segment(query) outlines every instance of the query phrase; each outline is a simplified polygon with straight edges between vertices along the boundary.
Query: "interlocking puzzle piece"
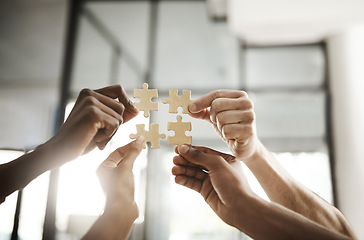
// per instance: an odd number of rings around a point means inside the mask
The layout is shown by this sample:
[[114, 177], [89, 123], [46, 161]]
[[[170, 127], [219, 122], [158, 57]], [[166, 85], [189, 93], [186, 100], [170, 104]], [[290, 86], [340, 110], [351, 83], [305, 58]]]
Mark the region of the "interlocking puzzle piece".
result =
[[[165, 134], [160, 134], [159, 131], [159, 124], [150, 124], [150, 130], [148, 131], [145, 130], [145, 124], [136, 124], [137, 132], [136, 134], [130, 134], [130, 136], [128, 136], [132, 139], [135, 139], [142, 135], [145, 139], [145, 142], [150, 142], [151, 144], [151, 149], [160, 148], [160, 138], [163, 139], [167, 138]], [[146, 148], [145, 143], [143, 147], [144, 148]]]
[[133, 94], [134, 98], [141, 98], [140, 102], [136, 102], [135, 105], [139, 110], [144, 111], [144, 117], [149, 117], [150, 115], [149, 111], [158, 111], [158, 103], [154, 102], [151, 101], [152, 98], [156, 98], [158, 97], [158, 93], [157, 89], [148, 89], [148, 85], [149, 84], [145, 83], [143, 85], [143, 89], [134, 89], [134, 90]]
[[188, 110], [188, 105], [192, 102], [191, 97], [191, 91], [187, 90], [183, 90], [182, 93], [183, 93], [182, 96], [178, 96], [178, 90], [169, 90], [169, 99], [163, 99], [162, 102], [166, 104], [167, 103], [169, 103], [169, 112], [172, 113], [178, 113], [177, 107], [182, 107], [183, 109], [182, 113], [186, 114], [190, 113], [189, 108]]
[[168, 122], [168, 131], [172, 131], [171, 130], [175, 132], [175, 135], [173, 136], [168, 136], [168, 144], [171, 145], [177, 145], [188, 144], [192, 144], [192, 136], [186, 136], [185, 133], [187, 131], [192, 131], [191, 122], [182, 122], [182, 117], [183, 116], [179, 115], [175, 118], [177, 118], [177, 122]]

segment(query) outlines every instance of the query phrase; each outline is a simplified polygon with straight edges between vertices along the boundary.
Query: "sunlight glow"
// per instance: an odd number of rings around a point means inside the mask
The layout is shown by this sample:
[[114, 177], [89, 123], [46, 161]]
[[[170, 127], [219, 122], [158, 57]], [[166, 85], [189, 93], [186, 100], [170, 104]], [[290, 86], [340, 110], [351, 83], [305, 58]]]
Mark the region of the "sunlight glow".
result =
[[[106, 159], [109, 154], [117, 148], [122, 146], [132, 141], [128, 136], [132, 133], [136, 133], [135, 124], [143, 124], [148, 125], [148, 120], [140, 114], [130, 121], [122, 125], [103, 151], [96, 149], [61, 167], [60, 172], [57, 207], [57, 220], [56, 224], [58, 229], [62, 232], [80, 237], [88, 230], [90, 226], [103, 211], [105, 201], [105, 197], [98, 179], [96, 172], [99, 165]], [[135, 178], [135, 196], [139, 209], [140, 213], [136, 223], [142, 223], [144, 220], [145, 184], [143, 181], [147, 164], [147, 150], [143, 150], [141, 154], [135, 162], [133, 171]], [[66, 109], [66, 117], [73, 108], [74, 103], [69, 103]]]

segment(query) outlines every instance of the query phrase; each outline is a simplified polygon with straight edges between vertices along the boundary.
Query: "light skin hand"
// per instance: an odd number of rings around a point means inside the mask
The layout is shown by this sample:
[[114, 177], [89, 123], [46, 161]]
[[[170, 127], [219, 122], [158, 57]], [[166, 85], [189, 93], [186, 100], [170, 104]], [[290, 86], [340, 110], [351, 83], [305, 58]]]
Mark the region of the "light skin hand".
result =
[[100, 166], [97, 171], [102, 188], [106, 195], [106, 201], [104, 213], [99, 218], [83, 238], [84, 239], [126, 239], [131, 231], [133, 224], [139, 213], [138, 208], [134, 199], [134, 176], [132, 171], [134, 162], [142, 150], [144, 138], [140, 136], [137, 140], [115, 150]]
[[55, 136], [46, 144], [50, 144], [61, 151], [64, 159], [71, 160], [91, 150], [96, 147], [103, 149], [115, 133], [121, 124], [128, 121], [137, 115], [138, 111], [129, 99], [123, 88], [119, 85], [115, 85], [96, 90], [83, 89], [80, 93], [77, 99], [74, 107], [66, 121], [61, 127]]
[[215, 90], [195, 100], [189, 105], [189, 109], [192, 113], [191, 116], [211, 122], [222, 139], [226, 142], [234, 156], [245, 163], [256, 177], [271, 201], [275, 202], [300, 214], [326, 227], [349, 236], [355, 236], [351, 229], [349, 224], [340, 212], [333, 206], [329, 204], [297, 181], [283, 168], [275, 158], [273, 154], [268, 151], [258, 138], [256, 133], [255, 118], [253, 110], [253, 105], [245, 92], [233, 90]]
[[192, 117], [209, 121], [212, 124], [219, 135], [227, 144], [234, 156], [240, 160], [245, 161], [251, 157], [256, 152], [259, 141], [255, 134], [256, 130], [254, 121], [255, 117], [252, 102], [244, 91], [230, 90], [215, 90], [191, 102], [189, 108]]

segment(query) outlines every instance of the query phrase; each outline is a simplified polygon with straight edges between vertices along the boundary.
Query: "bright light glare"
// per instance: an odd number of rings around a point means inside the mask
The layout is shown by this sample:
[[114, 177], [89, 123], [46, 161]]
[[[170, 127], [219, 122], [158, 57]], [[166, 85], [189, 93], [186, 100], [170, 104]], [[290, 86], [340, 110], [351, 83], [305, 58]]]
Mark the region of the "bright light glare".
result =
[[[5, 201], [5, 202], [0, 205], [0, 239], [3, 239], [3, 237], [9, 239], [12, 232], [14, 216], [15, 212], [17, 199], [18, 191], [17, 191], [7, 197]], [[0, 150], [0, 164], [3, 164], [11, 161], [19, 157], [25, 153], [21, 151]]]
[[23, 193], [21, 211], [18, 231], [19, 239], [28, 240], [34, 240], [42, 238], [43, 230], [44, 218], [46, 210], [47, 199], [49, 180], [49, 171], [41, 175], [35, 179], [24, 188]]
[[330, 163], [329, 158], [327, 154], [322, 152], [315, 152], [313, 153], [299, 153], [295, 154], [289, 153], [284, 153], [276, 154], [277, 159], [292, 176], [297, 180], [324, 199], [333, 205], [333, 192], [332, 187], [330, 167]]
[[[57, 206], [57, 220], [56, 224], [58, 229], [69, 234], [79, 236], [83, 235], [89, 228], [98, 215], [102, 213], [104, 207], [105, 197], [96, 174], [97, 167], [106, 159], [109, 154], [117, 148], [122, 146], [132, 141], [129, 137], [130, 134], [136, 132], [135, 124], [143, 124], [148, 125], [148, 120], [140, 114], [130, 121], [122, 125], [103, 151], [96, 149], [63, 166], [60, 171]], [[135, 223], [144, 222], [145, 183], [143, 183], [144, 176], [147, 163], [146, 159], [147, 151], [143, 150], [141, 154], [135, 162], [133, 171], [135, 176], [135, 198], [140, 211], [139, 217]], [[69, 103], [66, 108], [67, 117], [73, 107], [74, 103]], [[78, 229], [70, 225], [70, 222], [79, 226]], [[93, 220], [80, 222], [84, 218], [92, 219]]]

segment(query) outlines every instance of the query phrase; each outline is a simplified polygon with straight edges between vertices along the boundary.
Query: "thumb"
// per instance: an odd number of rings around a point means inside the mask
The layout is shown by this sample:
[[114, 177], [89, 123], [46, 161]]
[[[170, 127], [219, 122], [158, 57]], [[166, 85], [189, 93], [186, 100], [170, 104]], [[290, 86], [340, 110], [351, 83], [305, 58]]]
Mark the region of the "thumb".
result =
[[177, 150], [180, 155], [188, 161], [197, 165], [204, 167], [209, 171], [222, 168], [222, 167], [226, 167], [227, 163], [224, 159], [224, 158], [216, 154], [211, 154], [186, 145], [181, 145], [180, 147], [179, 145]]

